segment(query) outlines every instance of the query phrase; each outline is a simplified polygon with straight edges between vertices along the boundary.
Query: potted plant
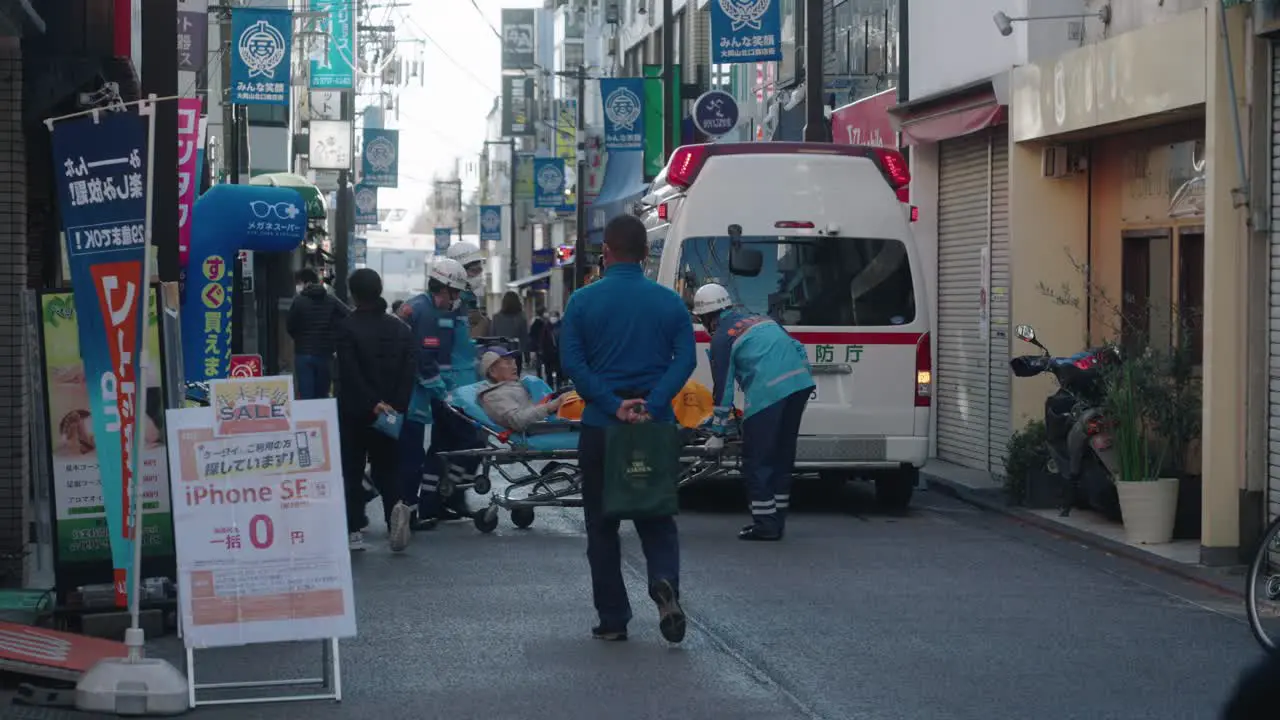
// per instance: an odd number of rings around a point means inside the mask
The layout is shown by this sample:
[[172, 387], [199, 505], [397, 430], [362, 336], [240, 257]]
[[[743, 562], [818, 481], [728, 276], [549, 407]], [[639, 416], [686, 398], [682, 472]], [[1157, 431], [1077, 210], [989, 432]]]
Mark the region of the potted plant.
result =
[[1119, 470], [1116, 485], [1126, 536], [1130, 542], [1145, 544], [1161, 544], [1171, 541], [1177, 506], [1179, 481], [1177, 477], [1160, 477], [1164, 453], [1155, 458], [1149, 436], [1150, 409], [1144, 401], [1144, 363], [1142, 358], [1133, 358], [1126, 361], [1109, 379], [1108, 403], [1114, 430], [1114, 446]]
[[1022, 429], [1012, 434], [1007, 444], [1004, 465], [1006, 473], [1004, 487], [1009, 504], [1018, 504], [1033, 508], [1052, 508], [1057, 506], [1059, 493], [1046, 466], [1047, 458], [1045, 426], [1043, 420], [1032, 420]]

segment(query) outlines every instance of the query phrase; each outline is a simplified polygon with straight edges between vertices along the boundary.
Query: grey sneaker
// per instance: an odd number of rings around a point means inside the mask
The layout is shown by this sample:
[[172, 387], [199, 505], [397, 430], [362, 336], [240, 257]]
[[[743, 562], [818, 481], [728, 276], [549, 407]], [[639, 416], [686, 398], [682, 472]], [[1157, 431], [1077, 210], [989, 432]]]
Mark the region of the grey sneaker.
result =
[[677, 593], [669, 581], [661, 580], [650, 586], [649, 593], [651, 598], [657, 605], [660, 616], [659, 628], [664, 639], [671, 643], [681, 643], [685, 636], [687, 627], [686, 617], [679, 603]]
[[411, 525], [412, 509], [402, 502], [397, 502], [391, 512], [389, 536], [390, 549], [394, 552], [401, 552], [408, 546], [411, 535]]
[[362, 532], [358, 531], [357, 532], [349, 533], [349, 551], [364, 551], [367, 549]]

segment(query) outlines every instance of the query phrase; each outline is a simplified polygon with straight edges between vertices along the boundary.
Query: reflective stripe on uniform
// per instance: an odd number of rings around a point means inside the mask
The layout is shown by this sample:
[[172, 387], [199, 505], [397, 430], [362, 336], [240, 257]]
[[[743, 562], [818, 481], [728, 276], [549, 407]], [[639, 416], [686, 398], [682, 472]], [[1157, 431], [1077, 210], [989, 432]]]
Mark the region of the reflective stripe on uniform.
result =
[[777, 507], [774, 500], [768, 500], [764, 501], [752, 501], [750, 510], [752, 515], [767, 515], [776, 514]]
[[789, 504], [790, 494], [779, 494], [775, 496], [775, 502], [777, 510], [785, 510], [789, 509]]

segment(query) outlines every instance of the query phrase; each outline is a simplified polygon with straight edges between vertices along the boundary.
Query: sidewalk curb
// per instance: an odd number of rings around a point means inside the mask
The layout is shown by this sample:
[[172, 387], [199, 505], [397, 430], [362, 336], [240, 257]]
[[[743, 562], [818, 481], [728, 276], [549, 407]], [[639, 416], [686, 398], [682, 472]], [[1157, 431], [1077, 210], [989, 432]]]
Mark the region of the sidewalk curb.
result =
[[1244, 601], [1243, 582], [1235, 585], [1207, 572], [1086, 531], [1047, 519], [1017, 506], [1008, 505], [1002, 491], [974, 489], [931, 473], [922, 471], [921, 475], [930, 489], [947, 495], [985, 511], [1001, 514], [1021, 524], [1032, 526], [1051, 535], [1075, 541], [1129, 561], [1200, 586], [1237, 600]]

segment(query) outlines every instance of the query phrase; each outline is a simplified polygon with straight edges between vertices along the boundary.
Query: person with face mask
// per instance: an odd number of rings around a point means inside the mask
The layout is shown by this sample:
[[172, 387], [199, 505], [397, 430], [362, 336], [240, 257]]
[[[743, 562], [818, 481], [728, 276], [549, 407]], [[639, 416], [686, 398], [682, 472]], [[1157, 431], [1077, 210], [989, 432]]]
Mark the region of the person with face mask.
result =
[[484, 337], [490, 334], [489, 321], [479, 298], [484, 294], [484, 263], [486, 258], [480, 247], [473, 243], [465, 241], [450, 245], [446, 253], [446, 257], [456, 261], [464, 267], [468, 278], [468, 288], [462, 292], [463, 309], [466, 311], [472, 337]]
[[712, 336], [709, 353], [713, 380], [713, 395], [716, 405], [710, 428], [717, 434], [706, 444], [710, 449], [722, 449], [736, 381], [745, 395], [743, 430], [743, 472], [747, 486], [753, 523], [743, 528], [738, 538], [751, 541], [779, 541], [783, 536], [801, 419], [815, 382], [803, 346], [768, 316], [751, 314], [735, 308], [727, 289], [713, 282], [699, 288], [694, 296], [693, 313]]
[[419, 519], [418, 529], [430, 529], [438, 519], [441, 509], [438, 487], [441, 462], [436, 450], [450, 445], [455, 427], [448, 422], [453, 416], [443, 404], [450, 390], [451, 364], [460, 316], [461, 292], [468, 286], [465, 270], [455, 261], [445, 258], [436, 261], [428, 273], [427, 291], [410, 299], [400, 307], [398, 314], [410, 327], [415, 341], [416, 361], [415, 382], [398, 441], [397, 488], [399, 496], [391, 511], [389, 531], [391, 550], [401, 552], [409, 545], [415, 512]]

